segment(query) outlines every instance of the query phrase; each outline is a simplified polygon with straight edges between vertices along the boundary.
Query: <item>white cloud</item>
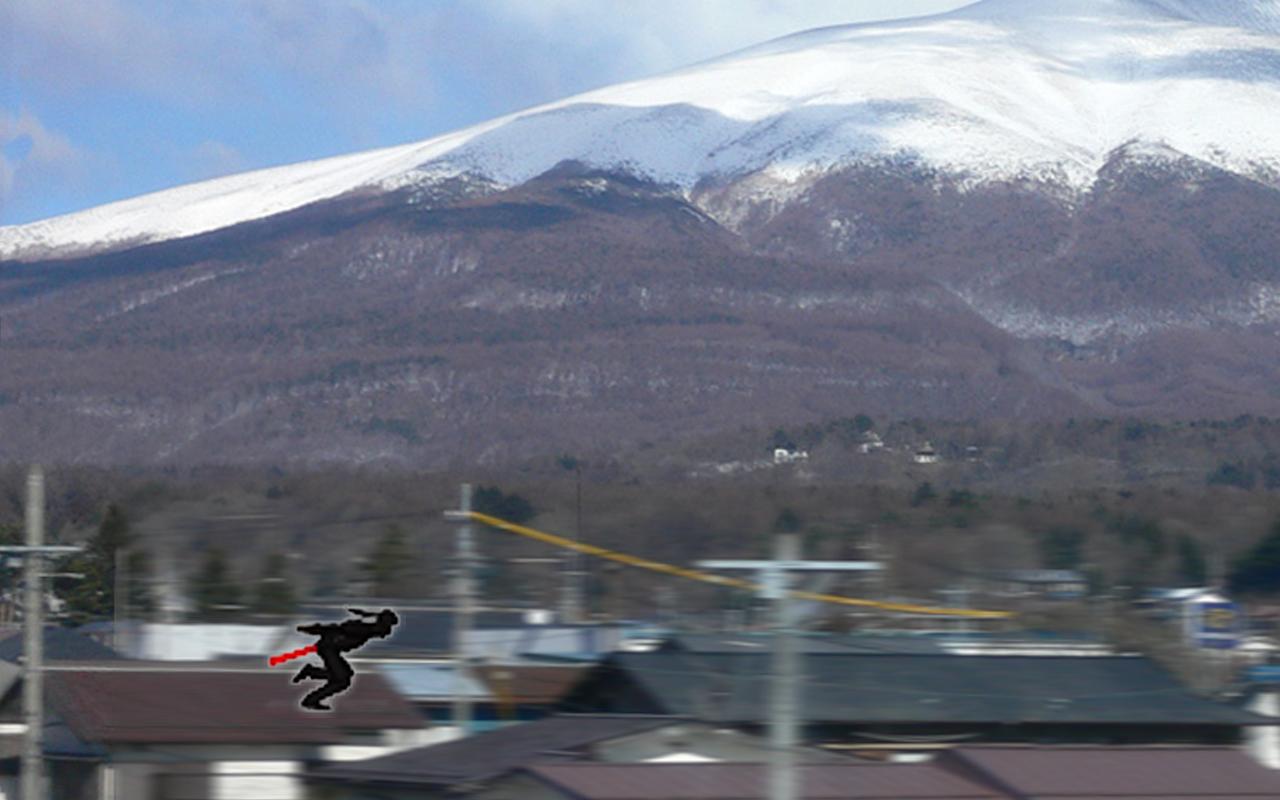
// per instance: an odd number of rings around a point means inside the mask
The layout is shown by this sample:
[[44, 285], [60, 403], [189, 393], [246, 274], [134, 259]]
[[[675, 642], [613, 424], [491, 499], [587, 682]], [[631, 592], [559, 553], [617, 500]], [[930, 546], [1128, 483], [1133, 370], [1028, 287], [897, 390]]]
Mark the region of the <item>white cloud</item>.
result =
[[0, 109], [0, 217], [10, 198], [23, 187], [42, 181], [63, 182], [76, 180], [85, 164], [85, 155], [65, 135], [49, 129], [36, 117], [25, 109], [15, 113]]

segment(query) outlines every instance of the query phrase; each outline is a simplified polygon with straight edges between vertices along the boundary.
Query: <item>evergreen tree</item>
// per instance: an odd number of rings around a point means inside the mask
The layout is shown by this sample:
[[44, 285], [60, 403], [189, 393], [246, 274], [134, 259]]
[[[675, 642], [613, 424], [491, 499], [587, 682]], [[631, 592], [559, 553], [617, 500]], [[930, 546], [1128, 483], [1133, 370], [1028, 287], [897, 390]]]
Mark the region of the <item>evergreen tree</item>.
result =
[[934, 488], [931, 483], [926, 481], [919, 484], [909, 500], [912, 507], [917, 507], [929, 502], [937, 497], [937, 492]]
[[128, 590], [128, 608], [131, 614], [146, 613], [153, 608], [149, 588], [150, 561], [145, 551], [133, 547], [134, 540], [127, 517], [118, 505], [109, 504], [98, 530], [85, 544], [84, 550], [72, 557], [66, 564], [67, 571], [82, 574], [82, 578], [66, 578], [54, 580], [54, 590], [65, 597], [70, 617], [74, 622], [111, 618], [115, 610], [118, 556], [122, 554]]
[[281, 553], [272, 553], [266, 560], [251, 608], [252, 612], [258, 614], [284, 616], [291, 615], [297, 607], [296, 597], [286, 575], [285, 558]]
[[1280, 590], [1280, 520], [1276, 521], [1268, 534], [1261, 539], [1254, 547], [1235, 561], [1228, 580], [1231, 591], [1240, 592], [1274, 593]]
[[528, 500], [516, 493], [507, 494], [495, 486], [482, 486], [477, 488], [473, 496], [473, 509], [478, 512], [497, 517], [516, 524], [523, 524], [533, 518], [537, 512]]
[[798, 532], [802, 526], [802, 522], [798, 514], [791, 507], [784, 507], [780, 512], [775, 520], [773, 528], [775, 532], [782, 533], [791, 533]]
[[398, 525], [389, 525], [371, 551], [364, 565], [374, 595], [378, 597], [404, 597], [410, 590], [406, 580], [411, 571], [412, 554], [403, 531]]
[[1072, 526], [1058, 525], [1050, 528], [1039, 540], [1040, 561], [1043, 568], [1048, 569], [1073, 570], [1079, 568], [1084, 559], [1084, 546], [1087, 534], [1082, 530]]
[[192, 582], [191, 597], [195, 607], [195, 618], [204, 621], [224, 621], [236, 617], [237, 609], [231, 607], [240, 605], [241, 589], [230, 574], [223, 552], [218, 547], [211, 547], [206, 552], [204, 560]]
[[1198, 541], [1187, 534], [1182, 534], [1177, 541], [1178, 573], [1181, 581], [1187, 585], [1198, 586], [1204, 585], [1208, 579], [1208, 565], [1202, 549]]

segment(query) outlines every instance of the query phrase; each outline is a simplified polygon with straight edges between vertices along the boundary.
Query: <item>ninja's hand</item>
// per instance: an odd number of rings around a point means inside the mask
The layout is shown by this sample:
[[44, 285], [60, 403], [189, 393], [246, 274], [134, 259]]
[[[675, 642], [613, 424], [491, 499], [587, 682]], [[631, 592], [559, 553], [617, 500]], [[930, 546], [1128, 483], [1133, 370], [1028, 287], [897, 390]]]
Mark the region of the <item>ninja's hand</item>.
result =
[[298, 632], [314, 635], [320, 635], [320, 624], [312, 624], [310, 625], [302, 625], [295, 627]]

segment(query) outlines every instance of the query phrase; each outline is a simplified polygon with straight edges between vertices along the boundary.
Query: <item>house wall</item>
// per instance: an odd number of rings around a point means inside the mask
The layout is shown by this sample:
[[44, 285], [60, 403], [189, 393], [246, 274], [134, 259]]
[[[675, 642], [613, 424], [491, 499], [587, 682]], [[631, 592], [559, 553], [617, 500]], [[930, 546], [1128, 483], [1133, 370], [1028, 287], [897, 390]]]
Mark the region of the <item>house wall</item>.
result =
[[111, 761], [100, 766], [97, 782], [101, 788], [99, 800], [300, 800], [304, 795], [300, 778], [301, 762], [314, 755], [314, 747], [302, 745], [268, 745], [253, 746], [227, 745], [169, 745], [150, 747], [120, 748], [113, 751]]
[[374, 736], [370, 736], [367, 742], [350, 742], [342, 744], [324, 746], [321, 750], [319, 758], [324, 761], [349, 761], [364, 760], [390, 754], [411, 748], [440, 743], [458, 738], [457, 728], [441, 726], [431, 726], [419, 729], [395, 729], [385, 730]]
[[[1271, 725], [1251, 727], [1246, 731], [1246, 747], [1251, 756], [1264, 766], [1274, 769], [1280, 769], [1280, 719], [1277, 725]], [[1280, 694], [1275, 691], [1267, 691], [1258, 694], [1246, 705], [1246, 709], [1268, 717], [1280, 717]]]

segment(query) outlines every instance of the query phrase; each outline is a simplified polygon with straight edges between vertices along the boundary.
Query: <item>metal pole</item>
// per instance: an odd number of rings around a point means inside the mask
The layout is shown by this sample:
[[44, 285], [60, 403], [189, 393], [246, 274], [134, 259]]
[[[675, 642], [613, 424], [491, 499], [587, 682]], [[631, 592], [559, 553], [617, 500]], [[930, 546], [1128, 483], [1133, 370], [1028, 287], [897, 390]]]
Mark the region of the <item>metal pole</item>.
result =
[[[795, 800], [799, 797], [795, 760], [798, 732], [797, 724], [799, 668], [796, 646], [792, 630], [792, 620], [788, 573], [784, 567], [777, 567], [771, 574], [769, 588], [775, 591], [773, 602], [774, 619], [773, 624], [772, 673], [770, 684], [770, 726], [769, 800]], [[776, 562], [794, 562], [800, 559], [798, 533], [776, 534], [774, 558]]]
[[[457, 527], [456, 538], [456, 564], [453, 584], [455, 605], [454, 610], [453, 648], [455, 654], [454, 691], [452, 714], [454, 724], [461, 736], [466, 736], [471, 726], [472, 708], [471, 699], [468, 694], [471, 674], [469, 659], [466, 653], [467, 633], [471, 630], [474, 616], [475, 594], [473, 582], [474, 547], [471, 524], [464, 518]], [[464, 515], [472, 511], [472, 486], [468, 483], [462, 483], [460, 493], [460, 512]]]
[[124, 548], [118, 546], [114, 553], [113, 608], [112, 647], [118, 652], [125, 654], [125, 638], [122, 626], [126, 623], [129, 616], [128, 596], [127, 554]]
[[[26, 727], [21, 765], [21, 797], [25, 800], [40, 800], [44, 797], [42, 740], [43, 714], [42, 661], [43, 596], [41, 575], [44, 557], [34, 550], [24, 556], [24, 629], [23, 714]], [[26, 547], [39, 549], [44, 543], [44, 473], [38, 465], [29, 470], [27, 482], [26, 527]]]
[[[582, 622], [585, 617], [585, 594], [584, 590], [585, 576], [584, 568], [585, 560], [582, 553], [573, 550], [570, 563], [571, 569], [572, 600], [571, 598], [572, 613], [571, 622]], [[576, 486], [576, 514], [575, 537], [581, 543], [583, 534], [582, 527], [582, 486], [581, 463], [575, 466]]]
[[[570, 549], [561, 558], [561, 580], [559, 604], [559, 614], [561, 622], [571, 624], [580, 622], [584, 619], [583, 562], [582, 554]], [[581, 464], [574, 458], [571, 462], [562, 461], [562, 465], [570, 462], [575, 475], [576, 495], [576, 509], [575, 540], [582, 541], [582, 505]]]

